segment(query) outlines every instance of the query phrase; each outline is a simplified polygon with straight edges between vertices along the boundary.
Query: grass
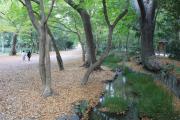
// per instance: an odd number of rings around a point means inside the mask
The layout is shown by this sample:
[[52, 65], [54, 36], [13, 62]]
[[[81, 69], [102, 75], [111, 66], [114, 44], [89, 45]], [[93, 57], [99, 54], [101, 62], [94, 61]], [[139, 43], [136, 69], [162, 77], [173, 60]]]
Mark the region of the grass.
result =
[[107, 96], [102, 104], [103, 107], [107, 108], [108, 112], [113, 113], [120, 113], [126, 110], [127, 110], [128, 104], [128, 102], [121, 97], [116, 97], [118, 96], [111, 97]]
[[180, 67], [175, 67], [175, 72], [178, 74], [180, 74]]
[[[173, 103], [173, 99], [171, 95], [163, 88], [159, 86], [157, 86], [153, 80], [152, 76], [146, 74], [140, 73], [131, 72], [127, 67], [123, 67], [124, 69], [124, 75], [127, 76], [128, 82], [127, 86], [131, 89], [133, 93], [136, 93], [138, 97], [138, 101], [137, 105], [139, 112], [140, 117], [146, 116], [150, 118], [152, 118], [152, 120], [180, 120], [180, 112], [175, 112], [174, 110]], [[107, 97], [104, 102], [103, 105], [105, 107], [111, 112], [121, 112], [127, 109], [128, 103], [121, 97], [118, 96], [114, 97]], [[114, 70], [115, 68], [120, 67], [118, 64], [123, 59], [118, 56], [111, 54], [104, 60], [103, 65], [107, 66]], [[176, 67], [175, 69], [176, 73], [180, 73], [180, 67]]]
[[179, 120], [177, 113], [174, 111], [172, 97], [170, 94], [161, 87], [157, 86], [153, 81], [153, 78], [149, 75], [147, 75], [145, 74], [132, 72], [127, 74], [128, 84], [132, 89], [132, 91], [137, 93], [139, 97], [138, 104], [138, 109], [141, 117], [142, 116], [146, 116], [151, 118], [154, 120]]
[[104, 65], [112, 69], [113, 69], [117, 68], [118, 64], [118, 63], [122, 61], [121, 57], [118, 56], [113, 54], [111, 54], [104, 60], [103, 65]]

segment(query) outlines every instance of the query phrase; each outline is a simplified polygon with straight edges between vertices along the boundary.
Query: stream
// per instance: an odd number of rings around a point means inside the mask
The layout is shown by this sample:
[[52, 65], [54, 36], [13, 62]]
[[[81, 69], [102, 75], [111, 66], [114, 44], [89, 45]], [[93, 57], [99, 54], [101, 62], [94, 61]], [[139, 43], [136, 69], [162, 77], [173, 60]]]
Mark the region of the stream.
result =
[[[129, 88], [126, 88], [126, 84], [127, 80], [125, 76], [120, 75], [117, 79], [113, 80], [108, 80], [106, 83], [105, 89], [105, 93], [99, 98], [99, 104], [91, 111], [89, 120], [139, 120], [138, 115], [138, 111], [136, 105], [136, 96], [131, 93]], [[114, 97], [117, 96], [122, 98], [126, 101], [128, 102], [128, 107], [124, 114], [121, 114], [106, 112], [100, 110], [103, 108], [103, 103], [106, 99], [108, 97]]]

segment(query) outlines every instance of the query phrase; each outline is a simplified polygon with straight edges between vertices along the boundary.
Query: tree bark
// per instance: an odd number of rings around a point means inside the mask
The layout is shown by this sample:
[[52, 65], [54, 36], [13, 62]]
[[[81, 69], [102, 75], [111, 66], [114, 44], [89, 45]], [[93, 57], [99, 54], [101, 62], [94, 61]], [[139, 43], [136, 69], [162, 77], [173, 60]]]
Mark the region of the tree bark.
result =
[[85, 59], [86, 61], [85, 56], [85, 52], [86, 54], [85, 47], [85, 46], [82, 41], [81, 38], [80, 33], [79, 35], [78, 30], [76, 33], [78, 37], [78, 39], [80, 43], [82, 51], [82, 60], [84, 63], [85, 65]]
[[154, 51], [153, 42], [154, 29], [151, 23], [150, 22], [152, 21], [148, 21], [141, 23], [141, 52], [142, 62], [145, 66], [146, 64], [146, 62], [148, 58], [149, 57], [154, 55]]
[[16, 55], [16, 51], [17, 53], [16, 48], [17, 38], [18, 34], [16, 33], [14, 33], [13, 38], [11, 51], [10, 55]]
[[128, 59], [128, 48], [129, 38], [130, 30], [128, 30], [128, 32], [126, 42], [126, 56]]
[[83, 10], [81, 11], [79, 11], [81, 17], [83, 22], [84, 30], [85, 32], [87, 45], [88, 51], [87, 51], [89, 55], [87, 56], [89, 56], [87, 61], [85, 62], [89, 63], [86, 65], [90, 65], [96, 62], [96, 56], [95, 51], [96, 47], [94, 41], [93, 35], [92, 32], [92, 28], [89, 13], [88, 15], [87, 11]]
[[141, 19], [140, 17], [141, 21], [140, 20], [141, 29], [140, 27], [141, 33], [141, 56], [142, 62], [145, 67], [148, 66], [149, 63], [148, 62], [149, 57], [154, 56], [155, 52], [154, 54], [153, 40], [155, 25], [155, 12], [157, 5], [156, 7], [156, 3], [155, 0], [150, 0], [152, 1], [147, 0], [143, 1], [144, 0], [138, 0], [138, 2], [141, 14]]
[[59, 70], [64, 70], [64, 68], [63, 61], [58, 48], [56, 45], [56, 42], [54, 37], [50, 29], [51, 28], [47, 28], [49, 36], [50, 36], [54, 50], [55, 50], [57, 62], [59, 67]]
[[[46, 75], [46, 79], [45, 86], [43, 94], [44, 97], [47, 97], [52, 95], [51, 82], [51, 71], [50, 56], [49, 52], [50, 50], [50, 46], [49, 48], [50, 44], [50, 38], [47, 32], [46, 33], [46, 38], [45, 53], [46, 53], [45, 58], [45, 63]], [[46, 29], [47, 31], [47, 28]]]

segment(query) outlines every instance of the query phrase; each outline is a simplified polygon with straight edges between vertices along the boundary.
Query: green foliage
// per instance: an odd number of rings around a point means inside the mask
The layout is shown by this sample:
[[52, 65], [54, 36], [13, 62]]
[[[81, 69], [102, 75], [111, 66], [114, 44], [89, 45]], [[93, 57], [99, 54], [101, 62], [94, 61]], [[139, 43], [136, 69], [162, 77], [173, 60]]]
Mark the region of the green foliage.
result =
[[68, 49], [72, 49], [74, 44], [75, 43], [71, 41], [67, 41], [66, 44], [66, 48]]
[[122, 58], [114, 54], [111, 54], [104, 60], [103, 65], [107, 66], [113, 69], [117, 68], [118, 67], [118, 63], [122, 61]]
[[180, 67], [175, 67], [175, 72], [178, 74], [180, 74]]
[[138, 101], [138, 108], [141, 116], [147, 116], [153, 119], [154, 120], [177, 120], [179, 116], [177, 114], [174, 110], [172, 101], [172, 97], [165, 89], [160, 86], [158, 86], [154, 83], [153, 78], [149, 75], [138, 73], [130, 72], [132, 73], [127, 74], [128, 81], [128, 85], [131, 86], [133, 92], [134, 92], [139, 96]]
[[102, 102], [102, 106], [106, 108], [108, 111], [108, 112], [115, 113], [120, 113], [126, 110], [127, 110], [128, 104], [128, 102], [121, 97], [113, 96], [115, 97], [105, 97], [105, 99], [103, 103]]
[[173, 41], [169, 43], [167, 47], [168, 52], [170, 53], [170, 57], [173, 58], [180, 60], [180, 46], [179, 48], [180, 44], [180, 41]]

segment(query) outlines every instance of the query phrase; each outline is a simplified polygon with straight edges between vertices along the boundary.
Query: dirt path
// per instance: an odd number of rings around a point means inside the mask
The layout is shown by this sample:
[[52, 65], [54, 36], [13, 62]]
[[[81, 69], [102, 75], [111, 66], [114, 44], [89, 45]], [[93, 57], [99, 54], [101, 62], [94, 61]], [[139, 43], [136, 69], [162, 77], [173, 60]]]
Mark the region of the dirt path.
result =
[[92, 102], [97, 99], [103, 88], [102, 81], [108, 79], [112, 78], [112, 73], [109, 71], [94, 72], [91, 76], [88, 85], [84, 86], [80, 86], [80, 81], [86, 69], [79, 67], [82, 63], [81, 62], [81, 51], [78, 49], [71, 51], [61, 52], [65, 65], [65, 71], [58, 71], [55, 55], [54, 53], [51, 53], [52, 67], [52, 88], [54, 92], [54, 95], [45, 99], [41, 95], [41, 82], [38, 70], [38, 55], [33, 55], [31, 62], [25, 61], [27, 62], [22, 62], [20, 56], [11, 57], [7, 56], [1, 56], [0, 59], [0, 120], [55, 120], [60, 115], [70, 113], [72, 105], [75, 102], [84, 99], [86, 99]]

